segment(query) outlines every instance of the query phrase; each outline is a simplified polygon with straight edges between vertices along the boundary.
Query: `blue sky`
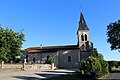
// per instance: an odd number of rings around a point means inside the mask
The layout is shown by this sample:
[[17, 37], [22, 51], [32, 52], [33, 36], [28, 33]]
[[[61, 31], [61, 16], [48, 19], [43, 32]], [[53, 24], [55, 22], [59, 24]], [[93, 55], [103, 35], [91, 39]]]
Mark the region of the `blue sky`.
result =
[[106, 38], [107, 40], [106, 31], [107, 26], [110, 22], [114, 22], [120, 19], [120, 4], [119, 6], [120, 0], [0, 0], [0, 22], [4, 28], [9, 27], [13, 29], [15, 31], [19, 31], [22, 29], [23, 29], [26, 36], [25, 37], [26, 40], [23, 45], [23, 49], [30, 47], [40, 46], [41, 43], [44, 46], [68, 45], [77, 44], [77, 32], [79, 19], [80, 15], [80, 11], [82, 11], [88, 26], [90, 30], [90, 38], [94, 45], [98, 50], [99, 52], [103, 54], [105, 59], [108, 60], [120, 60], [120, 53], [117, 51], [111, 51], [110, 49], [110, 45], [107, 43]]

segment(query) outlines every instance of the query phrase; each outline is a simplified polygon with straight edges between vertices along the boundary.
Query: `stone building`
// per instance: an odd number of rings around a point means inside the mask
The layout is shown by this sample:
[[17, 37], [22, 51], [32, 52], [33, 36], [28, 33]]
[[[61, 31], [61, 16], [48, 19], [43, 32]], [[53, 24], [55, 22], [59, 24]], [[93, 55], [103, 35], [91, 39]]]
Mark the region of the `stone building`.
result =
[[26, 49], [26, 54], [25, 52], [26, 58], [28, 63], [47, 63], [45, 62], [49, 59], [47, 58], [53, 57], [55, 60], [55, 65], [60, 68], [80, 68], [81, 66], [82, 61], [86, 58], [89, 57], [92, 51], [93, 46], [92, 42], [90, 42], [89, 28], [88, 27], [85, 21], [83, 14], [81, 12], [80, 17], [80, 18], [77, 34], [78, 40], [78, 44], [74, 45], [58, 46], [45, 46], [35, 47], [31, 47]]

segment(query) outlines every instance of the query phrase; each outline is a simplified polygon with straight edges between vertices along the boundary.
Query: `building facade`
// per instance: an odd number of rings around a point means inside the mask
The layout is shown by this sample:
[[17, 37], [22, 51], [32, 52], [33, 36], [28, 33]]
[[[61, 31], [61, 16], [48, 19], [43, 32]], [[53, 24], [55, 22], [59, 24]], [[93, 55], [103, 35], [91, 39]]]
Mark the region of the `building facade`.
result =
[[42, 63], [40, 64], [46, 63], [49, 58], [51, 57], [55, 59], [55, 65], [59, 68], [80, 68], [83, 61], [85, 59], [90, 56], [93, 48], [93, 45], [91, 41], [90, 40], [89, 29], [84, 18], [83, 14], [81, 12], [80, 17], [80, 18], [77, 34], [78, 40], [78, 44], [74, 45], [60, 46], [45, 46], [35, 47], [31, 47], [26, 49], [26, 54], [25, 52], [26, 58], [28, 63]]

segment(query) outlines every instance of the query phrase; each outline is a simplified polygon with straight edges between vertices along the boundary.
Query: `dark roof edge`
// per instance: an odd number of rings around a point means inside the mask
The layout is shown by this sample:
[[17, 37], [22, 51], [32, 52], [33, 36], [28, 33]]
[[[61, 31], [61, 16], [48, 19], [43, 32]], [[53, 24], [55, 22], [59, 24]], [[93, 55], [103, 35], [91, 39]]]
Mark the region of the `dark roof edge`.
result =
[[72, 47], [70, 48], [74, 47], [78, 47], [78, 45], [64, 45], [62, 46], [46, 46], [34, 47], [30, 47], [25, 49], [25, 50], [28, 49], [40, 49], [53, 48], [63, 48]]

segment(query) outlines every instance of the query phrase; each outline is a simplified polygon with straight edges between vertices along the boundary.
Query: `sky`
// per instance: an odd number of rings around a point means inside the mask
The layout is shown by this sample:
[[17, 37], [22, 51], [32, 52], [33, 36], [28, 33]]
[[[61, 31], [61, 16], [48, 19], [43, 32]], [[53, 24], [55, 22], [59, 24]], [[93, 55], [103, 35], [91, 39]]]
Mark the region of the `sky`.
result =
[[22, 28], [25, 35], [25, 40], [26, 40], [22, 46], [22, 50], [31, 47], [39, 47], [42, 43], [42, 46], [55, 46], [68, 45], [72, 45], [77, 44], [77, 34], [78, 24], [80, 16], [80, 12], [82, 12], [86, 21], [87, 24], [90, 30], [90, 39], [93, 43], [95, 48], [97, 48], [98, 52], [103, 54], [105, 60], [120, 60], [120, 54], [117, 50], [115, 51], [111, 51], [109, 42], [108, 44], [107, 41], [106, 30], [109, 23], [117, 21], [120, 17], [120, 0], [0, 0], [0, 24], [5, 28], [9, 27], [18, 32], [22, 30]]

